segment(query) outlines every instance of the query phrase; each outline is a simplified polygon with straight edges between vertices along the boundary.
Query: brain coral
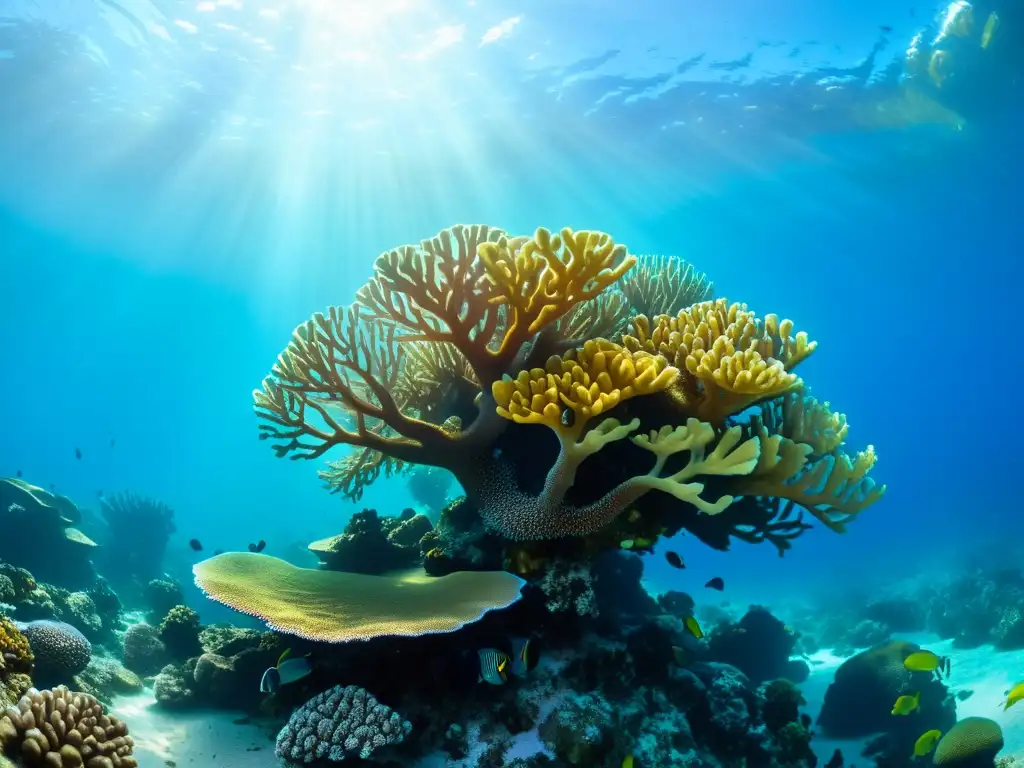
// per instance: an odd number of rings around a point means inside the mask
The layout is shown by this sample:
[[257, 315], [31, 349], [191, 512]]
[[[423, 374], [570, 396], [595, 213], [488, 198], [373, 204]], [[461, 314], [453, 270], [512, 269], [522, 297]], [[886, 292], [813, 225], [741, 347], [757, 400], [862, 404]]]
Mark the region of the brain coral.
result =
[[43, 766], [51, 768], [134, 768], [139, 764], [132, 755], [134, 745], [125, 723], [112, 715], [106, 714], [102, 706], [93, 696], [69, 691], [66, 687], [61, 686], [52, 690], [30, 689], [15, 707], [10, 707], [0, 719], [0, 753], [19, 760], [26, 766]]
[[46, 682], [59, 682], [63, 680], [69, 680], [87, 667], [92, 657], [92, 647], [87, 638], [76, 628], [66, 623], [50, 620], [39, 620], [19, 625], [19, 629], [27, 637], [35, 658], [35, 677]]
[[942, 738], [936, 748], [934, 755], [934, 764], [941, 766], [990, 765], [997, 754], [1004, 746], [1004, 740], [1001, 728], [995, 721], [982, 717], [967, 717], [957, 722]]
[[276, 755], [290, 764], [310, 763], [318, 760], [341, 761], [348, 757], [357, 756], [365, 760], [378, 748], [401, 743], [412, 729], [411, 724], [390, 708], [380, 703], [366, 690], [356, 686], [336, 686], [311, 699], [293, 713], [288, 722], [278, 735], [276, 745]]
[[298, 568], [285, 561], [261, 554], [233, 552], [216, 556], [194, 565], [195, 582], [208, 596], [235, 609], [263, 619], [272, 629], [330, 643], [392, 635], [407, 636], [450, 632], [480, 619], [487, 611], [506, 607], [519, 600], [523, 579], [505, 572], [457, 572], [436, 579], [420, 574], [369, 575]]

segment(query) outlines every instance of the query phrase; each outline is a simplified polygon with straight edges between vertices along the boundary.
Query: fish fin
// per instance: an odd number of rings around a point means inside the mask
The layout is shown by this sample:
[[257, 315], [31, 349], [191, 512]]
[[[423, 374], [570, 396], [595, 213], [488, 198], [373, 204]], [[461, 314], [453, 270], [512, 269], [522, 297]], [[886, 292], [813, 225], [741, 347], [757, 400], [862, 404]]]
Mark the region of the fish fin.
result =
[[278, 666], [290, 656], [291, 652], [291, 648], [289, 647], [284, 650], [279, 657], [276, 665]]

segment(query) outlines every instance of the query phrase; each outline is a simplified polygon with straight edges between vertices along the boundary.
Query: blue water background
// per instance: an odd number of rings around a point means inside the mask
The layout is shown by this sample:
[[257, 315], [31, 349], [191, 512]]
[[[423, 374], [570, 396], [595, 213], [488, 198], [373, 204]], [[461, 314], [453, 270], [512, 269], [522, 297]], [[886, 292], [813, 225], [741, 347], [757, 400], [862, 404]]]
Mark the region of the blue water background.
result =
[[[389, 72], [352, 72], [328, 85], [335, 112], [306, 134], [290, 116], [300, 98], [274, 82], [302, 52], [300, 36], [286, 36], [274, 56], [244, 59], [208, 26], [189, 33], [172, 20], [206, 21], [186, 4], [121, 4], [145, 31], [158, 21], [169, 36], [115, 36], [109, 25], [112, 4], [80, 1], [44, 15], [33, 38], [9, 23], [7, 56], [0, 57], [0, 306], [0, 476], [16, 472], [94, 507], [96, 492], [132, 489], [172, 505], [179, 527], [169, 560], [179, 570], [195, 559], [184, 542], [198, 536], [210, 551], [266, 538], [267, 553], [296, 558], [301, 543], [335, 533], [362, 505], [393, 513], [412, 503], [402, 480], [379, 481], [357, 505], [323, 492], [315, 475], [320, 463], [281, 461], [257, 437], [250, 397], [297, 325], [312, 312], [351, 300], [379, 252], [458, 222], [487, 222], [519, 233], [543, 226], [604, 229], [636, 252], [678, 253], [710, 273], [719, 294], [794, 319], [821, 347], [800, 370], [815, 394], [849, 415], [851, 448], [875, 444], [888, 494], [841, 537], [816, 527], [782, 560], [771, 547], [736, 543], [728, 554], [711, 552], [690, 537], [671, 543], [690, 563], [682, 575], [652, 557], [647, 574], [658, 587], [691, 588], [714, 574], [726, 577], [732, 600], [765, 602], [806, 590], [888, 582], [913, 572], [947, 570], [998, 542], [1012, 558], [1024, 532], [1017, 483], [1022, 466], [1017, 416], [1022, 242], [1020, 104], [1004, 91], [977, 95], [990, 109], [958, 131], [946, 124], [870, 130], [847, 118], [825, 123], [799, 113], [758, 124], [741, 107], [785, 100], [807, 85], [799, 76], [829, 67], [858, 73], [850, 88], [865, 91], [891, 69], [932, 9], [896, 9], [884, 2], [698, 2], [433, 4], [387, 42], [427, 51], [439, 27], [464, 25], [461, 42], [428, 57], [398, 60]], [[521, 19], [506, 39], [480, 46], [484, 31], [515, 16]], [[693, 100], [710, 91], [706, 125], [694, 124]], [[382, 85], [413, 90], [412, 103], [382, 98]], [[40, 16], [30, 3], [14, 2], [13, 18]], [[164, 111], [145, 114], [154, 97], [171, 92]]]

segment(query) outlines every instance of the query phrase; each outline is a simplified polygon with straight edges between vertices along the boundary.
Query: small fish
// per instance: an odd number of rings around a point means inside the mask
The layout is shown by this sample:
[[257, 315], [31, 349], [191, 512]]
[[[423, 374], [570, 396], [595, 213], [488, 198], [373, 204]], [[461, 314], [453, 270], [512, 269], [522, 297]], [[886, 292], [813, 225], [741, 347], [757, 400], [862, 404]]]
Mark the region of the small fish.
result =
[[915, 757], [922, 757], [931, 753], [935, 748], [942, 734], [938, 729], [931, 729], [922, 734], [915, 742], [913, 753]]
[[652, 548], [655, 542], [651, 539], [639, 537], [634, 539], [633, 546], [634, 549], [648, 549]]
[[633, 523], [637, 522], [641, 519], [642, 515], [637, 509], [632, 509], [628, 515], [628, 521]]
[[622, 760], [622, 768], [634, 768], [634, 754], [629, 754]]
[[1024, 680], [1014, 685], [1012, 689], [1006, 694], [1007, 698], [1005, 702], [1003, 702], [1003, 709], [1004, 711], [1024, 699]]
[[101, 498], [103, 497], [104, 493], [102, 489], [97, 489], [96, 494], [97, 498]]
[[805, 730], [810, 730], [812, 725], [812, 719], [810, 715], [806, 713], [801, 713], [799, 719], [801, 724]]
[[292, 649], [288, 648], [281, 654], [276, 665], [267, 669], [261, 678], [260, 689], [261, 693], [274, 693], [282, 686], [302, 679], [312, 673], [312, 665], [307, 657], [289, 658]]
[[265, 541], [261, 539], [258, 543], [250, 543], [248, 546], [248, 550], [254, 553], [258, 553], [263, 551], [266, 545]]
[[512, 638], [511, 642], [512, 648], [512, 657], [510, 670], [513, 675], [519, 677], [525, 677], [533, 666], [535, 661], [530, 638]]
[[903, 695], [897, 698], [894, 704], [891, 714], [903, 716], [908, 715], [915, 711], [919, 705], [920, 693], [917, 692], [912, 695]]
[[81, 448], [76, 447], [75, 450], [75, 456], [77, 460], [81, 460], [83, 455], [81, 450], [79, 449]]
[[673, 645], [672, 648], [672, 652], [674, 661], [681, 666], [685, 666], [687, 659], [686, 651], [682, 647]]
[[883, 32], [886, 33], [890, 33], [894, 30], [891, 26], [887, 25], [880, 25], [879, 29]]
[[22, 478], [23, 476], [23, 471], [20, 469], [19, 468], [16, 472], [16, 477], [18, 478]]
[[507, 682], [511, 660], [507, 654], [494, 649], [483, 649], [478, 651], [478, 656], [481, 668], [477, 682], [484, 681], [493, 685], [501, 685]]
[[831, 757], [825, 765], [824, 768], [843, 768], [844, 764], [844, 759], [840, 749], [836, 748]]
[[908, 655], [904, 660], [904, 666], [908, 671], [917, 672], [935, 672], [940, 675], [944, 669], [948, 675], [949, 661], [948, 657], [940, 657], [936, 654], [927, 650], [919, 650]]
[[189, 545], [192, 550], [198, 552], [203, 550], [203, 546], [198, 539], [193, 538], [189, 541]]
[[673, 551], [667, 551], [665, 555], [667, 561], [673, 568], [684, 569], [685, 565], [680, 555]]
[[214, 554], [215, 556], [220, 555], [224, 553], [224, 550], [220, 549], [218, 549], [214, 551]]
[[570, 408], [566, 408], [562, 411], [561, 418], [561, 422], [564, 427], [571, 428], [574, 424], [576, 417], [575, 411]]
[[705, 636], [696, 618], [692, 616], [688, 616], [684, 621], [685, 628], [696, 638], [701, 639]]
[[109, 443], [109, 447], [112, 448], [116, 447], [115, 446], [115, 439], [113, 438], [111, 438]]
[[723, 591], [725, 586], [724, 581], [721, 577], [715, 577], [706, 582], [705, 587], [720, 591]]
[[635, 541], [631, 539], [627, 539], [620, 542], [620, 548], [628, 550], [633, 549]]
[[996, 12], [992, 11], [989, 15], [984, 26], [981, 38], [981, 49], [987, 49], [999, 27], [1000, 23], [1000, 18]]

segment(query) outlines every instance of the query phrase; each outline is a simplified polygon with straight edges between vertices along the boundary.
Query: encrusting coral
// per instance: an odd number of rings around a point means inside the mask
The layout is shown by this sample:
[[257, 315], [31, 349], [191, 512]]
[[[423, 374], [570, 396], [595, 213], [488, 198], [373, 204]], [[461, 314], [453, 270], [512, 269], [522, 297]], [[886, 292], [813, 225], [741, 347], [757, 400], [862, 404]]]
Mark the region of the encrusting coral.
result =
[[519, 599], [523, 580], [509, 573], [494, 571], [464, 571], [437, 578], [424, 575], [421, 571], [406, 574], [370, 575], [298, 568], [285, 561], [265, 555], [239, 552], [219, 555], [194, 565], [196, 583], [209, 597], [242, 612], [263, 619], [272, 629], [323, 642], [341, 642], [385, 636], [411, 636], [451, 632], [478, 620], [489, 611], [507, 607]]
[[[262, 438], [273, 440], [279, 457], [318, 458], [339, 444], [354, 450], [321, 475], [329, 485], [356, 499], [367, 483], [415, 464], [450, 469], [493, 531], [506, 539], [529, 541], [597, 535], [614, 523], [623, 526], [609, 541], [630, 537], [619, 515], [630, 505], [643, 517], [646, 537], [688, 529], [713, 546], [726, 548], [730, 537], [772, 542], [783, 552], [807, 526], [793, 506], [800, 505], [835, 530], [882, 495], [867, 475], [876, 457], [871, 448], [851, 458], [841, 450], [847, 426], [800, 400], [803, 382], [792, 370], [816, 350], [816, 343], [777, 315], [756, 316], [746, 305], [711, 298], [710, 283], [681, 262], [661, 271], [689, 280], [684, 288], [633, 268], [638, 260], [603, 232], [539, 229], [530, 237], [513, 237], [496, 228], [455, 226], [420, 244], [403, 246], [379, 256], [373, 276], [349, 307], [334, 307], [301, 325], [254, 397]], [[750, 423], [736, 419], [745, 409], [759, 405], [779, 416]], [[558, 439], [555, 454], [535, 426], [543, 423]], [[644, 450], [655, 454], [655, 469], [644, 467]]]
[[16, 707], [9, 707], [0, 719], [0, 754], [19, 759], [22, 765], [71, 768], [136, 768], [139, 762], [132, 756], [134, 744], [125, 723], [105, 712], [103, 706], [91, 695], [72, 692], [62, 685], [51, 690], [30, 690], [21, 698]]

